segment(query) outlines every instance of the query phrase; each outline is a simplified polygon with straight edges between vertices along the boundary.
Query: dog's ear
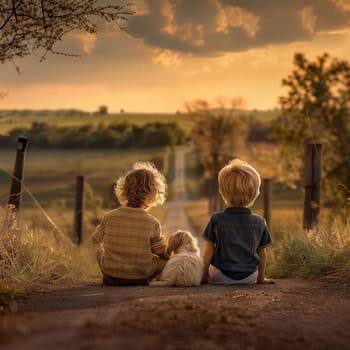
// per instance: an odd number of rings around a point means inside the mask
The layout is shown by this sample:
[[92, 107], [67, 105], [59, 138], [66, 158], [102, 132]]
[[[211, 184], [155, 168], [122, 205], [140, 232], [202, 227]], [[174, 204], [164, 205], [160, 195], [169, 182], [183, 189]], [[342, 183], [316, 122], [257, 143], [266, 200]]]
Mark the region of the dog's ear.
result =
[[175, 234], [171, 235], [169, 239], [168, 250], [167, 249], [168, 255], [172, 255], [170, 254], [177, 251], [176, 250], [181, 246], [182, 241], [182, 237], [181, 232], [176, 232]]
[[188, 234], [187, 238], [188, 240], [188, 247], [189, 251], [197, 254], [198, 252], [199, 254], [198, 240], [189, 233]]

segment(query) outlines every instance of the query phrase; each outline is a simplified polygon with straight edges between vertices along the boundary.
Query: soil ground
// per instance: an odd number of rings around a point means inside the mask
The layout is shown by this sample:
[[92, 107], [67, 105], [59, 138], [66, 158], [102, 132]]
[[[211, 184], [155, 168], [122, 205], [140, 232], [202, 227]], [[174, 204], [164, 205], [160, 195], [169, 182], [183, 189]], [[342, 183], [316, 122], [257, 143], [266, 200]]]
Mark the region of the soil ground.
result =
[[[209, 350], [220, 349], [319, 350], [350, 350], [350, 292], [349, 287], [329, 284], [324, 281], [287, 280], [277, 280], [274, 285], [231, 286], [203, 285], [199, 287], [181, 288], [159, 288], [146, 286], [132, 287], [107, 287], [102, 285], [101, 281], [93, 281], [83, 284], [38, 285], [28, 294], [20, 299], [0, 316], [0, 350], [43, 350], [136, 349], [194, 349]], [[186, 199], [183, 181], [183, 151], [177, 157], [176, 193], [172, 202], [167, 203], [167, 214], [164, 225], [164, 230], [167, 234], [178, 228], [192, 230], [183, 210]]]
[[350, 295], [349, 290], [319, 282], [286, 279], [288, 280], [277, 280], [275, 285], [231, 286], [206, 285], [195, 288], [159, 288], [146, 286], [134, 287], [105, 287], [98, 281], [83, 285], [53, 287], [44, 285], [18, 302], [19, 311], [0, 317], [0, 349], [13, 350], [32, 350], [43, 349], [47, 350], [100, 349], [148, 349], [152, 348], [201, 350], [222, 349], [323, 349], [341, 350], [350, 349]]

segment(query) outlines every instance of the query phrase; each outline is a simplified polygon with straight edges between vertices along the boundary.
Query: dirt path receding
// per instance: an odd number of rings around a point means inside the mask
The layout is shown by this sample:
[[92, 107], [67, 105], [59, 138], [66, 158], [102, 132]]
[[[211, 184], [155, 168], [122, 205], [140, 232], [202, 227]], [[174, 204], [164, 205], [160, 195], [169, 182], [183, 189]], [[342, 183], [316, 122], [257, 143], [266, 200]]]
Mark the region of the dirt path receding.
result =
[[[219, 349], [250, 350], [258, 349], [277, 350], [350, 350], [350, 290], [342, 286], [334, 286], [318, 281], [290, 280], [277, 280], [275, 285], [231, 286], [203, 285], [197, 288], [160, 288], [144, 286], [138, 287], [107, 287], [96, 281], [80, 285], [42, 285], [18, 301], [18, 311], [0, 315], [0, 349], [13, 350], [78, 350], [101, 349], [105, 350], [130, 349], [158, 349], [215, 350]], [[186, 197], [184, 182], [184, 151], [180, 151], [175, 159], [177, 165], [174, 201], [167, 203], [167, 214], [163, 230], [168, 234], [179, 228], [193, 231], [184, 212]]]
[[176, 152], [175, 157], [175, 171], [173, 185], [173, 196], [172, 200], [165, 203], [166, 213], [163, 224], [163, 230], [166, 235], [170, 234], [178, 229], [186, 230], [192, 232], [196, 235], [199, 234], [194, 231], [188, 219], [186, 214], [185, 209], [187, 202], [187, 198], [185, 186], [185, 154], [189, 151], [185, 149], [181, 149]]

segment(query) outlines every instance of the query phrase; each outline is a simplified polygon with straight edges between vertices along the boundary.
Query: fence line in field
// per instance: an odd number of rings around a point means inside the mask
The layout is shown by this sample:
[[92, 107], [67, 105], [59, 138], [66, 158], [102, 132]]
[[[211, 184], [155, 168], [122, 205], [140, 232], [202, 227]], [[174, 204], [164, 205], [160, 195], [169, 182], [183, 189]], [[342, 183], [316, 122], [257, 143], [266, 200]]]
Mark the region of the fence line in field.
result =
[[[70, 243], [72, 243], [65, 233], [58, 227], [45, 210], [40, 204], [39, 202], [28, 188], [23, 181], [21, 181], [13, 175], [12, 175], [5, 170], [1, 168], [0, 169], [0, 170], [14, 180], [20, 182], [24, 190], [30, 197], [33, 201], [34, 203], [39, 209], [43, 215], [52, 227], [58, 232], [60, 236]], [[23, 192], [22, 190], [20, 193], [19, 193], [15, 195], [21, 196]], [[19, 218], [18, 212], [17, 214], [17, 218]], [[9, 198], [12, 196], [10, 195], [7, 197]], [[9, 203], [8, 205], [14, 205]]]
[[[304, 229], [310, 229], [317, 224], [320, 210], [320, 184], [322, 179], [321, 175], [322, 159], [322, 144], [307, 144], [305, 150], [305, 187], [303, 223]], [[18, 143], [15, 167], [14, 168], [14, 175], [10, 175], [4, 170], [0, 168], [3, 172], [7, 174], [12, 178], [11, 191], [8, 201], [9, 205], [14, 205], [16, 213], [19, 219], [19, 214], [22, 191], [22, 186], [42, 213], [47, 220], [58, 233], [67, 240], [71, 242], [69, 238], [61, 231], [42, 207], [38, 201], [23, 182], [23, 172], [25, 151], [28, 140], [19, 137]], [[84, 176], [77, 176], [76, 189], [76, 196], [74, 222], [74, 231], [76, 243], [80, 245], [82, 238], [83, 199], [84, 185]], [[271, 203], [272, 179], [263, 179], [263, 198], [264, 210], [263, 215], [266, 219], [267, 223], [271, 224]]]

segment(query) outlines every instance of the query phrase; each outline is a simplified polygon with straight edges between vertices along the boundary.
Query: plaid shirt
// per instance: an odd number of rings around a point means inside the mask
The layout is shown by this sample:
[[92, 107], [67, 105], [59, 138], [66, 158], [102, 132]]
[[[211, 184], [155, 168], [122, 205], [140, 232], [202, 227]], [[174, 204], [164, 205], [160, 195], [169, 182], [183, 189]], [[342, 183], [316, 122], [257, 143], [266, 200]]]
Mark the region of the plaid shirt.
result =
[[159, 221], [154, 217], [141, 208], [120, 207], [105, 214], [92, 236], [92, 241], [96, 244], [101, 243], [102, 249], [100, 256], [99, 262], [102, 272], [112, 277], [131, 279], [144, 279], [149, 277], [154, 271], [155, 259], [154, 254], [162, 257], [166, 257], [166, 245], [164, 237], [161, 232], [161, 227]]

